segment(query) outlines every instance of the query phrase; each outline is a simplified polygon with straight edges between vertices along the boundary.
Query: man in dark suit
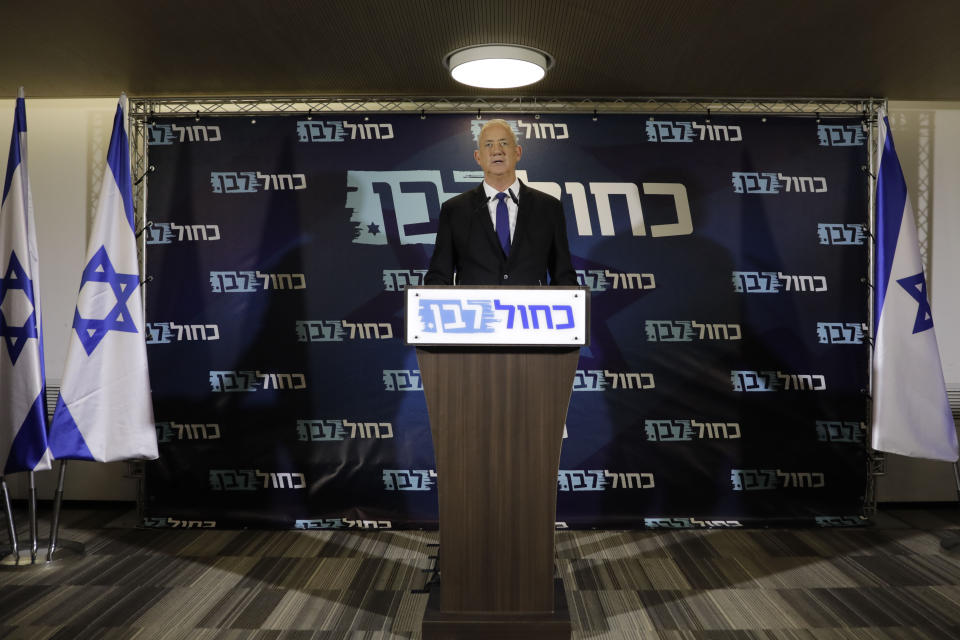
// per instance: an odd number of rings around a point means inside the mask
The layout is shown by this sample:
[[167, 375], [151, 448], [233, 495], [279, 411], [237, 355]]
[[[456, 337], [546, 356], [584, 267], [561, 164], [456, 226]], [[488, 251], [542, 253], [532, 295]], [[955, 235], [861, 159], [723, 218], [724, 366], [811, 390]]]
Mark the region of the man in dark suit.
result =
[[513, 285], [517, 286], [556, 285], [577, 285], [577, 275], [572, 267], [562, 206], [558, 199], [520, 183], [514, 170], [523, 152], [507, 122], [498, 119], [487, 122], [480, 132], [474, 157], [484, 172], [484, 181], [480, 186], [448, 200], [442, 205], [434, 252], [424, 281], [425, 285]]

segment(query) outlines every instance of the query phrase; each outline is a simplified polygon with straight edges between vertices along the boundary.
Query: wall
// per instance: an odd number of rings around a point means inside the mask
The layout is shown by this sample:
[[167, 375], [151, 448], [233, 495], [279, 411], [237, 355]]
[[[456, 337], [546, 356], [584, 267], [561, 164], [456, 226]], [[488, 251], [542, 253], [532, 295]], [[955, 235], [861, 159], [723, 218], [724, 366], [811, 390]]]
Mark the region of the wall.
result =
[[[47, 375], [52, 384], [60, 383], [89, 226], [100, 184], [116, 99], [27, 99], [29, 169], [32, 182], [40, 250]], [[960, 179], [960, 103], [890, 102], [890, 115], [900, 158], [918, 217], [929, 215], [930, 225], [920, 233], [930, 239], [929, 253], [931, 260], [929, 278], [933, 309], [947, 383], [960, 386], [960, 280], [951, 276], [960, 268], [960, 256], [952, 250], [960, 238]], [[878, 479], [879, 501], [924, 501], [957, 499], [950, 464], [914, 460], [890, 455], [886, 477]], [[65, 492], [68, 499], [133, 500], [136, 494], [135, 481], [124, 478], [125, 463], [103, 465], [80, 462], [70, 462]], [[14, 100], [1, 100], [0, 105], [0, 176], [5, 171]], [[36, 474], [41, 499], [51, 496], [56, 476], [52, 471]], [[18, 473], [8, 479], [15, 497], [25, 496], [27, 476]]]
[[[117, 99], [30, 99], [28, 94], [26, 102], [28, 137], [28, 162], [34, 203], [40, 264], [41, 299], [45, 341], [45, 361], [48, 383], [59, 385], [62, 375], [90, 224], [98, 196]], [[127, 467], [126, 463], [100, 464], [70, 461], [67, 468], [64, 498], [78, 500], [135, 500], [136, 482], [123, 477]], [[2, 100], [0, 106], [0, 174], [5, 176], [15, 101]], [[35, 473], [39, 499], [50, 499], [57, 479], [55, 471]], [[26, 497], [28, 474], [13, 474], [7, 480], [14, 498]]]

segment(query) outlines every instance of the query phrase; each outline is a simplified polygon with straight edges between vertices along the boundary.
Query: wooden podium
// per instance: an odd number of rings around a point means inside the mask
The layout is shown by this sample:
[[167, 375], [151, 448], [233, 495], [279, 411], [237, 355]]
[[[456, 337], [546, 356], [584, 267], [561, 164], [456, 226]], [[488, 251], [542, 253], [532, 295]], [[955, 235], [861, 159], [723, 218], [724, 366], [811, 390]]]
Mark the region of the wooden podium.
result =
[[554, 573], [554, 537], [560, 448], [580, 347], [587, 344], [589, 333], [589, 289], [579, 287], [519, 288], [418, 287], [406, 289], [406, 340], [415, 345], [429, 414], [436, 459], [440, 522], [439, 585], [431, 591], [422, 627], [423, 639], [505, 639], [570, 638], [571, 628], [563, 585]]

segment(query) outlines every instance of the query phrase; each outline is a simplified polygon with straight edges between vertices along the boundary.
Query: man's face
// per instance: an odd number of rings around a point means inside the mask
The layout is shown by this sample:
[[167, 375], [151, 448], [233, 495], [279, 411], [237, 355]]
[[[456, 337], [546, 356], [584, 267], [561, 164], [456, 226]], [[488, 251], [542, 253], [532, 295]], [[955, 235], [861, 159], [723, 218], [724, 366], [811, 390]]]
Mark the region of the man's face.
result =
[[474, 154], [475, 159], [486, 175], [495, 176], [504, 176], [513, 172], [522, 154], [522, 149], [520, 145], [514, 144], [513, 140], [506, 128], [501, 125], [492, 125], [483, 131], [478, 147]]

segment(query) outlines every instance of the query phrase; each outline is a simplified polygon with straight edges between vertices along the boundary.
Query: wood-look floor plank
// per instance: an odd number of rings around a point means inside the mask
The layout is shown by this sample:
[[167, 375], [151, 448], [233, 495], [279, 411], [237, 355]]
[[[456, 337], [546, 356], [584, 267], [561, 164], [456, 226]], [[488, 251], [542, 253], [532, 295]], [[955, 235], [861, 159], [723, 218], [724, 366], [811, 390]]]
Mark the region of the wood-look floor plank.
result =
[[[251, 531], [131, 529], [131, 516], [118, 510], [66, 510], [60, 535], [86, 544], [85, 556], [30, 569], [0, 568], [0, 638], [10, 640], [418, 640], [427, 595], [411, 592], [425, 582], [437, 532], [407, 531]], [[960, 637], [960, 553], [944, 551], [940, 541], [960, 535], [960, 509], [898, 509], [878, 516], [877, 526], [853, 529], [566, 531], [557, 533], [557, 571], [566, 588], [575, 640], [955, 640]]]

